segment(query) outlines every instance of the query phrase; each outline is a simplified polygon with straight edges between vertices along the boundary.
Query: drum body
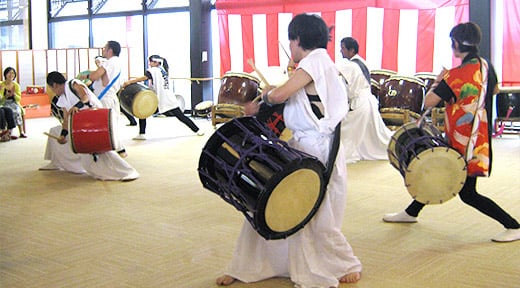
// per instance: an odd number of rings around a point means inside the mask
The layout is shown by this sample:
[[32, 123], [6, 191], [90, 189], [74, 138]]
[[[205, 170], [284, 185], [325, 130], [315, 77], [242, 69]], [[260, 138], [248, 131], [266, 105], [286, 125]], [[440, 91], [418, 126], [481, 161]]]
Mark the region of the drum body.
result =
[[215, 193], [244, 214], [246, 218], [260, 235], [266, 239], [279, 239], [288, 237], [302, 228], [314, 215], [322, 202], [324, 195], [323, 173], [324, 167], [319, 160], [308, 154], [289, 147], [287, 143], [280, 140], [269, 130], [254, 117], [242, 117], [233, 119], [222, 126], [210, 137], [203, 150], [199, 162], [199, 177], [204, 187]]
[[424, 83], [420, 79], [413, 77], [399, 76], [392, 76], [386, 80], [381, 87], [379, 100], [380, 106], [380, 112], [384, 122], [388, 126], [393, 130], [408, 122], [413, 121], [419, 118], [423, 107], [424, 97]]
[[[426, 95], [435, 81], [437, 77], [435, 74], [426, 72], [419, 72], [421, 73], [417, 73], [413, 76], [423, 81], [425, 86], [424, 91], [424, 95], [426, 98]], [[445, 107], [445, 103], [444, 101], [440, 101], [438, 105], [435, 107], [441, 108]]]
[[423, 108], [424, 98], [424, 92], [425, 86], [423, 81], [415, 77], [397, 76], [393, 76], [388, 78], [381, 87], [380, 108], [394, 108], [407, 109], [416, 113], [421, 113]]
[[432, 85], [435, 81], [437, 77], [435, 74], [426, 72], [419, 72], [421, 73], [417, 73], [413, 76], [423, 81], [424, 83], [425, 90], [425, 94], [429, 91]]
[[101, 153], [113, 150], [115, 149], [116, 140], [113, 134], [113, 130], [114, 116], [111, 110], [111, 109], [101, 108], [97, 109], [89, 109], [81, 110], [71, 116], [69, 125], [72, 149], [76, 153]]
[[445, 142], [440, 131], [431, 125], [427, 124], [420, 128], [414, 121], [401, 126], [392, 137], [389, 143], [388, 150], [388, 154], [391, 165], [395, 167], [401, 174], [404, 178], [405, 185], [412, 198], [424, 204], [439, 204], [443, 203], [457, 195], [460, 190], [464, 185], [467, 173], [466, 168], [466, 163], [462, 155], [457, 151], [449, 147]]
[[155, 92], [144, 85], [139, 83], [133, 83], [121, 89], [117, 94], [120, 100], [121, 106], [126, 111], [131, 114], [140, 119], [145, 119], [149, 117], [154, 114], [157, 110], [158, 106], [158, 98]]
[[243, 73], [239, 73], [227, 72], [223, 77], [221, 81], [221, 86], [219, 92], [218, 99], [218, 103], [222, 103], [242, 105], [246, 103], [250, 102], [258, 96], [259, 92], [259, 80], [255, 77], [249, 74]]
[[378, 84], [381, 86], [382, 86], [385, 81], [392, 76], [398, 75], [397, 74], [397, 72], [395, 71], [384, 69], [378, 69], [376, 70], [371, 70], [370, 73], [371, 79], [372, 79]]
[[376, 80], [372, 79], [371, 80], [370, 82], [371, 86], [371, 91], [372, 95], [374, 95], [378, 100], [379, 98], [380, 93], [381, 89], [381, 86]]
[[509, 107], [513, 108], [508, 118], [515, 118], [520, 119], [520, 87], [502, 87], [496, 97], [496, 108], [497, 118], [502, 120], [506, 119]]

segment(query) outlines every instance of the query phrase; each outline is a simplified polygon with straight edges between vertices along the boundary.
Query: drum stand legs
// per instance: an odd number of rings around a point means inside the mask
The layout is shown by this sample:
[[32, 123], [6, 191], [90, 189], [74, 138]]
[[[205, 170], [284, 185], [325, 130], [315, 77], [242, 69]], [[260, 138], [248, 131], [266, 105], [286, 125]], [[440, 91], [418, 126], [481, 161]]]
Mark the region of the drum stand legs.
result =
[[217, 104], [212, 106], [211, 111], [212, 125], [216, 130], [216, 125], [220, 123], [224, 123], [229, 121], [235, 118], [244, 116], [245, 114], [243, 106], [238, 105], [234, 104]]

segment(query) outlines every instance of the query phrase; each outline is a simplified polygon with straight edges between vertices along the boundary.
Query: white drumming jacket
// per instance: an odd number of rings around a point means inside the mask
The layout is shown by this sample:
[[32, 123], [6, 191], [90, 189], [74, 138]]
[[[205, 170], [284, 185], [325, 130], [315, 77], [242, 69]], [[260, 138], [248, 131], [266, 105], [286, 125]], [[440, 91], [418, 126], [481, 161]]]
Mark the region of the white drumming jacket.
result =
[[[361, 272], [361, 264], [341, 231], [346, 199], [346, 184], [347, 180], [345, 154], [341, 144], [333, 172], [322, 203], [314, 217], [306, 226], [296, 233], [283, 240], [266, 240], [255, 231], [247, 220], [244, 222], [231, 263], [226, 274], [245, 282], [253, 282], [274, 277], [290, 277], [297, 287], [337, 287], [339, 283], [338, 279], [348, 273]], [[286, 126], [292, 131], [293, 137], [289, 142], [290, 146], [315, 156], [325, 164], [328, 158], [335, 127], [346, 115], [348, 111], [347, 97], [344, 85], [341, 81], [337, 70], [325, 49], [316, 49], [300, 61], [298, 69], [303, 69], [313, 78], [317, 92], [324, 106], [324, 118], [318, 119], [313, 112], [306, 91], [302, 89], [288, 99], [285, 105], [284, 116]]]
[[[120, 135], [119, 130], [119, 116], [121, 112], [120, 103], [117, 93], [121, 89], [123, 76], [120, 74], [118, 78], [104, 95], [101, 100], [102, 107], [111, 109], [115, 114], [113, 126], [115, 135]], [[102, 61], [101, 65], [105, 70], [106, 75], [108, 79], [107, 85], [111, 83], [114, 78], [121, 72], [120, 58], [118, 56], [114, 56], [109, 59]], [[94, 87], [94, 91], [97, 97], [104, 90], [106, 86], [100, 87]], [[119, 141], [119, 137], [116, 137], [117, 141], [115, 144], [117, 151], [124, 149], [123, 144]]]
[[[54, 139], [48, 139], [45, 156], [45, 159], [49, 159], [53, 164], [61, 169], [75, 173], [81, 173], [85, 172], [96, 179], [103, 180], [132, 180], [139, 178], [139, 173], [124, 160], [114, 151], [107, 152], [98, 154], [98, 158], [95, 162], [92, 155], [88, 154], [76, 154], [72, 151], [71, 140], [70, 136], [72, 132], [69, 127], [68, 143], [64, 144], [60, 144]], [[58, 98], [57, 106], [69, 110], [79, 101], [79, 97], [74, 94], [70, 88], [69, 83], [73, 81], [84, 85], [81, 81], [74, 79], [65, 82], [65, 93]], [[102, 104], [92, 92], [87, 87], [90, 104], [95, 108], [101, 108]], [[59, 135], [61, 128], [53, 127], [50, 132], [55, 135]], [[86, 105], [83, 109], [89, 109]]]
[[[347, 83], [348, 97], [351, 111], [348, 114], [342, 124], [342, 139], [347, 157], [347, 163], [353, 163], [362, 160], [388, 160], [387, 148], [393, 132], [387, 128], [383, 121], [379, 112], [379, 103], [375, 96], [371, 94], [371, 87], [358, 64], [344, 58], [337, 61], [336, 66]], [[361, 59], [357, 54], [355, 57]]]
[[163, 113], [173, 109], [179, 107], [178, 102], [172, 89], [170, 89], [168, 75], [164, 69], [160, 67], [150, 67], [148, 70], [152, 77], [152, 88], [157, 95], [158, 99], [158, 107], [159, 113]]

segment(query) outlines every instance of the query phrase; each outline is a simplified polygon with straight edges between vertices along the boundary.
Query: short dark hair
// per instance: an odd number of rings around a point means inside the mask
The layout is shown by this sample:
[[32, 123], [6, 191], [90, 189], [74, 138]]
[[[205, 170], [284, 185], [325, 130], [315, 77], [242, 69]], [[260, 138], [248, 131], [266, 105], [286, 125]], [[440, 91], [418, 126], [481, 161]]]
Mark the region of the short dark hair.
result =
[[330, 40], [330, 31], [323, 19], [319, 16], [312, 14], [299, 14], [294, 17], [290, 23], [288, 29], [288, 36], [289, 40], [295, 40], [299, 38], [300, 44], [299, 44], [303, 49], [308, 50], [316, 48], [326, 48], [329, 40]]
[[52, 87], [54, 83], [59, 84], [64, 84], [66, 81], [65, 77], [59, 72], [57, 71], [52, 71], [54, 72], [50, 72], [47, 76], [47, 80], [46, 81], [48, 85]]
[[111, 40], [107, 42], [107, 44], [108, 48], [112, 50], [114, 55], [117, 56], [119, 56], [121, 51], [121, 47], [119, 43], [119, 42]]
[[452, 46], [453, 48], [456, 41], [459, 45], [458, 51], [463, 52], [469, 52], [478, 53], [478, 49], [482, 36], [481, 30], [479, 26], [475, 23], [471, 22], [461, 23], [457, 25], [452, 29], [450, 33], [450, 37], [452, 40]]
[[17, 75], [17, 74], [16, 70], [12, 67], [7, 67], [6, 69], [5, 67], [3, 74], [4, 78], [6, 78], [8, 73], [11, 71], [13, 71], [15, 75], [14, 79], [16, 79]]
[[346, 37], [341, 40], [341, 44], [348, 50], [353, 49], [356, 54], [358, 54], [359, 48], [358, 42], [354, 38], [350, 37]]

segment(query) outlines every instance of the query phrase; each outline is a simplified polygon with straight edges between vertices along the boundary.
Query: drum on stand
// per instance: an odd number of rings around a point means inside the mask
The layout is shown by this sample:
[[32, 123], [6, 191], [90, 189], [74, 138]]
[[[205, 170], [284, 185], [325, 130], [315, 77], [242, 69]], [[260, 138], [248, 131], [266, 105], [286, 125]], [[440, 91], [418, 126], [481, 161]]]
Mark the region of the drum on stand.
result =
[[[421, 73], [417, 73], [413, 76], [423, 81], [425, 86], [424, 90], [424, 94], [426, 97], [426, 95], [431, 88], [437, 77], [438, 76], [433, 73], [425, 72], [419, 72]], [[441, 108], [445, 107], [445, 103], [444, 101], [440, 101], [438, 105], [435, 107]]]
[[435, 74], [427, 72], [420, 72], [415, 74], [414, 73], [414, 77], [421, 79], [424, 83], [425, 91], [425, 95], [431, 88], [437, 77]]
[[380, 86], [382, 86], [385, 81], [392, 76], [398, 75], [397, 74], [397, 72], [395, 71], [384, 69], [376, 69], [370, 71], [370, 77]]
[[236, 104], [241, 105], [250, 102], [258, 96], [259, 94], [260, 81], [255, 77], [247, 73], [231, 72], [227, 72], [222, 78], [218, 96], [218, 103]]
[[509, 107], [512, 107], [512, 111], [510, 113], [509, 118], [520, 118], [520, 87], [502, 87], [499, 92], [496, 96], [496, 108], [497, 118], [501, 119], [505, 119], [507, 116]]
[[111, 109], [101, 108], [94, 109], [89, 109], [81, 110], [73, 114], [70, 118], [69, 126], [72, 149], [74, 153], [85, 153], [89, 154], [94, 153], [101, 153], [114, 150], [116, 141], [113, 131], [114, 116]]
[[394, 126], [398, 127], [410, 121], [418, 119], [423, 108], [424, 98], [424, 82], [416, 77], [399, 76], [397, 75], [387, 79], [381, 87], [380, 100], [380, 110], [383, 120], [387, 126]]
[[501, 87], [499, 92], [496, 96], [496, 113], [495, 128], [498, 135], [503, 134], [520, 134], [520, 87]]
[[244, 115], [244, 111], [243, 106], [248, 103], [254, 100], [259, 94], [260, 81], [256, 77], [251, 75], [252, 74], [237, 72], [227, 72], [222, 78], [218, 98], [218, 103], [211, 107], [212, 126], [216, 129], [216, 124], [227, 122], [237, 117], [240, 117]]
[[204, 187], [215, 193], [242, 213], [260, 235], [266, 239], [278, 239], [285, 238], [295, 233], [311, 220], [322, 202], [324, 195], [323, 172], [325, 168], [321, 162], [313, 156], [289, 147], [287, 143], [280, 140], [268, 129], [254, 117], [243, 117], [233, 119], [222, 126], [213, 134], [206, 144], [200, 157], [198, 170], [200, 179]]
[[[444, 127], [445, 101], [441, 100], [436, 106], [437, 107], [432, 108], [431, 117], [432, 124], [440, 130], [440, 131], [444, 131]], [[413, 75], [421, 80], [425, 83], [424, 95], [425, 97], [430, 90], [437, 77], [434, 73], [424, 72], [420, 72]]]
[[121, 107], [126, 111], [139, 119], [145, 119], [149, 117], [154, 114], [157, 110], [158, 106], [158, 98], [155, 92], [144, 85], [139, 83], [134, 83], [120, 89], [117, 94], [120, 100]]
[[375, 80], [374, 79], [370, 79], [371, 90], [371, 94], [375, 96], [378, 100], [380, 96], [381, 87], [379, 83]]
[[193, 112], [193, 116], [200, 117], [206, 117], [210, 116], [212, 107], [213, 105], [213, 101], [209, 100], [198, 103], [196, 106], [195, 105]]
[[399, 171], [404, 178], [405, 185], [412, 198], [424, 204], [441, 204], [456, 196], [465, 183], [467, 173], [466, 168], [466, 162], [461, 154], [457, 151], [449, 147], [445, 142], [440, 131], [426, 122], [423, 127], [419, 127], [416, 122], [410, 122], [405, 124], [398, 129], [391, 138], [388, 148], [388, 154], [391, 165]]

